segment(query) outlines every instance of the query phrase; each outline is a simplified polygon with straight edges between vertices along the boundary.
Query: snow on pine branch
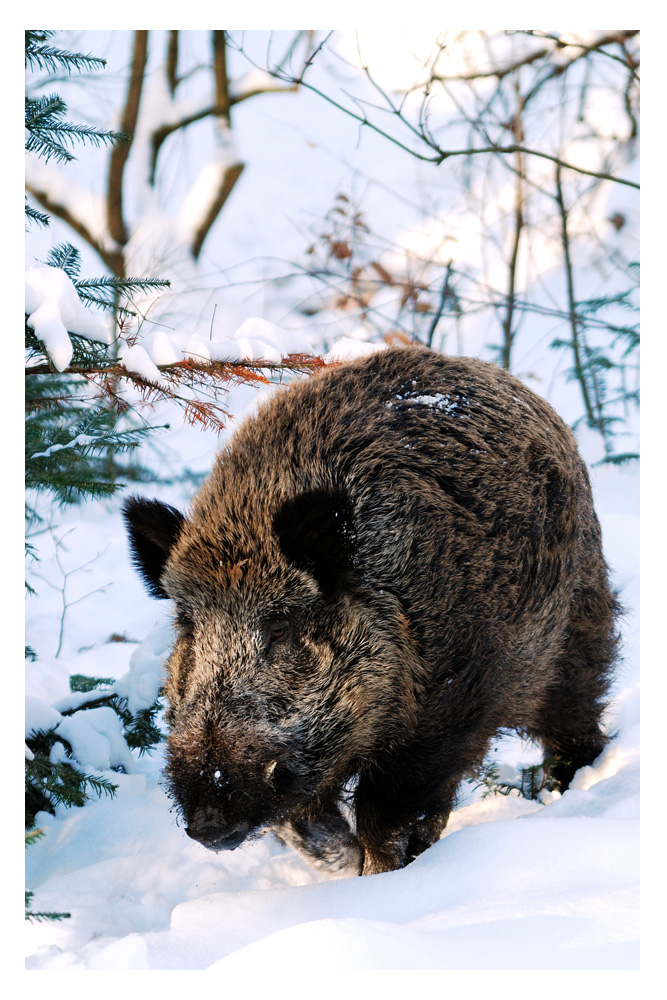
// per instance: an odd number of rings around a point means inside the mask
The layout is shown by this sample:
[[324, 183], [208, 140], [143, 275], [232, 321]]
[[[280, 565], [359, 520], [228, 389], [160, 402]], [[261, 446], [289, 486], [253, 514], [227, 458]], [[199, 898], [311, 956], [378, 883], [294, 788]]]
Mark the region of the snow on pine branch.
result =
[[48, 447], [45, 451], [34, 454], [30, 456], [30, 461], [42, 458], [48, 458], [61, 450], [84, 448], [95, 444], [108, 445], [109, 441], [108, 435], [96, 435], [78, 434], [75, 438], [64, 444], [55, 444]]
[[73, 351], [70, 333], [108, 346], [111, 342], [111, 336], [105, 325], [84, 306], [70, 277], [62, 269], [49, 266], [29, 267], [25, 273], [25, 308], [28, 326], [34, 330], [36, 336], [43, 344], [51, 360], [58, 371], [64, 371], [71, 362]]
[[168, 366], [184, 360], [190, 360], [201, 363], [212, 362], [225, 362], [234, 364], [262, 361], [277, 364], [292, 355], [313, 355], [313, 346], [303, 335], [282, 328], [260, 317], [251, 317], [243, 322], [231, 338], [223, 340], [204, 339], [197, 333], [190, 335], [175, 332], [170, 335], [162, 329], [150, 334], [139, 343], [125, 349], [120, 356], [120, 363], [126, 370], [155, 385], [162, 386], [167, 385], [158, 366]]
[[[156, 626], [134, 650], [130, 658], [128, 672], [108, 686], [72, 691], [53, 704], [32, 696], [25, 697], [25, 735], [27, 739], [34, 738], [37, 733], [54, 731], [57, 739], [65, 740], [71, 747], [72, 757], [67, 757], [58, 743], [56, 749], [62, 759], [85, 768], [104, 769], [121, 767], [126, 773], [135, 773], [135, 762], [123, 732], [123, 724], [117, 712], [107, 705], [95, 706], [95, 702], [119, 699], [127, 706], [127, 710], [133, 718], [151, 709], [158, 699], [164, 680], [164, 664], [173, 643], [173, 635], [171, 623]], [[26, 757], [33, 754], [26, 745]], [[77, 710], [89, 704], [85, 711]]]
[[[118, 360], [125, 370], [156, 386], [165, 388], [167, 384], [159, 368], [184, 361], [240, 363], [260, 360], [278, 365], [291, 354], [313, 355], [313, 345], [300, 334], [285, 330], [262, 318], [248, 318], [228, 340], [204, 340], [198, 333], [188, 334], [176, 331], [170, 334], [163, 330], [151, 332], [140, 342], [122, 345]], [[32, 328], [58, 371], [65, 371], [74, 355], [70, 334], [108, 345], [112, 342], [111, 334], [101, 321], [84, 306], [70, 277], [60, 268], [49, 266], [27, 267], [25, 275], [25, 309], [28, 327]]]

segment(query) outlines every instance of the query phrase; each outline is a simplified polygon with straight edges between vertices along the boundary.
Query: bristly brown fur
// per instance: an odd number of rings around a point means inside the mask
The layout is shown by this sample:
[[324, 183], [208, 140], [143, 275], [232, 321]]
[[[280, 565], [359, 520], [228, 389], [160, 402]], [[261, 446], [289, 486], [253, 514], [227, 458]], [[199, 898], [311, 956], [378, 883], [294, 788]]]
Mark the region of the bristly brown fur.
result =
[[440, 836], [462, 777], [480, 763], [498, 730], [516, 728], [542, 742], [548, 754], [558, 756], [563, 788], [578, 767], [592, 762], [608, 742], [599, 724], [616, 653], [616, 604], [610, 591], [588, 476], [572, 434], [549, 406], [507, 372], [474, 359], [443, 357], [420, 347], [387, 350], [329, 370], [277, 392], [222, 450], [187, 519], [132, 498], [125, 508], [136, 560], [151, 590], [174, 600], [179, 636], [168, 667], [169, 784], [192, 837], [215, 849], [234, 848], [246, 837], [270, 827], [320, 865], [368, 874], [404, 866]]

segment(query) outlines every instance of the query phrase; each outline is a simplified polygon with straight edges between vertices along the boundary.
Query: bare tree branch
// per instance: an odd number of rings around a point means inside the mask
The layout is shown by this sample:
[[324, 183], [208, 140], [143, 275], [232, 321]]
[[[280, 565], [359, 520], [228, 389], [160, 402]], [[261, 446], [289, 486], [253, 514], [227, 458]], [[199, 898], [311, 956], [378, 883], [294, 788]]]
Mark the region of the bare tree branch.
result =
[[[281, 67], [267, 67], [266, 71], [279, 80], [296, 84], [309, 90], [360, 124], [370, 129], [421, 161], [438, 165], [453, 157], [492, 154], [505, 156], [513, 154], [543, 158], [565, 169], [601, 180], [607, 180], [638, 189], [640, 184], [608, 172], [591, 170], [566, 161], [559, 157], [542, 150], [530, 148], [522, 143], [504, 145], [490, 141], [485, 146], [460, 149], [443, 149], [424, 126], [425, 118], [421, 113], [419, 128], [413, 124], [385, 91], [372, 79], [367, 66], [360, 67], [372, 86], [381, 94], [392, 120], [397, 120], [432, 152], [422, 152], [406, 144], [386, 129], [372, 121], [362, 108], [368, 104], [355, 98], [350, 98], [360, 108], [361, 114], [339, 102], [316, 86], [306, 81], [305, 73], [328, 39], [328, 34], [310, 56], [301, 74], [297, 77], [291, 76]], [[553, 49], [545, 47], [511, 64], [485, 72], [473, 72], [452, 77], [433, 75], [428, 82], [429, 87], [433, 81], [470, 82], [486, 76], [501, 79], [520, 67], [552, 54]], [[621, 44], [639, 32], [633, 31], [615, 31], [603, 36], [592, 46], [576, 45], [584, 51], [576, 56], [562, 67], [552, 67], [548, 75], [541, 81], [540, 86], [550, 79], [560, 75], [576, 60], [599, 49], [602, 45]], [[562, 42], [563, 47], [576, 43]], [[527, 97], [535, 96], [532, 90]]]
[[[546, 33], [539, 33], [535, 30], [517, 31], [516, 33], [526, 34], [532, 37], [550, 39], [556, 43], [556, 47], [560, 49], [571, 48], [580, 48], [584, 56], [596, 51], [611, 59], [620, 63], [633, 71], [640, 65], [632, 56], [628, 57], [625, 47], [626, 42], [640, 33], [638, 29], [635, 30], [627, 30], [613, 31], [603, 35], [590, 45], [565, 39], [560, 36]], [[624, 52], [626, 59], [622, 59], [612, 53], [604, 51], [605, 47], [613, 44], [618, 44]]]
[[[521, 153], [517, 152], [516, 159], [514, 230], [512, 246], [508, 268], [507, 306], [503, 329], [502, 366], [509, 370], [511, 363], [511, 353], [514, 339], [513, 322], [515, 308], [518, 258], [520, 243], [524, 225], [523, 158]], [[522, 104], [520, 95], [517, 91], [518, 107], [513, 121], [515, 133], [518, 138], [522, 133], [521, 118]]]
[[556, 199], [559, 209], [561, 220], [561, 236], [567, 285], [567, 292], [569, 311], [569, 317], [576, 374], [580, 386], [587, 419], [590, 427], [597, 427], [598, 423], [593, 408], [584, 374], [584, 364], [579, 334], [579, 320], [577, 315], [568, 225], [568, 215], [564, 200], [560, 167], [556, 167]]
[[[115, 146], [110, 156], [108, 184], [107, 209], [107, 223], [110, 235], [121, 247], [126, 244], [128, 237], [123, 211], [123, 179], [125, 167], [130, 152], [131, 140]], [[121, 120], [120, 130], [131, 135], [135, 132], [148, 52], [148, 31], [135, 31], [131, 71], [126, 100]]]
[[122, 251], [109, 249], [100, 242], [82, 220], [73, 214], [67, 206], [55, 200], [48, 191], [26, 182], [25, 188], [42, 206], [46, 211], [65, 222], [69, 226], [97, 253], [104, 264], [115, 276], [123, 272], [123, 256]]
[[239, 162], [232, 165], [225, 170], [221, 184], [201, 224], [198, 228], [192, 242], [191, 251], [194, 258], [198, 259], [204, 242], [244, 168], [244, 164]]
[[215, 30], [212, 32], [213, 64], [215, 87], [215, 100], [214, 104], [216, 116], [222, 119], [227, 128], [230, 124], [230, 113], [229, 84], [227, 70], [226, 45], [225, 30]]
[[442, 284], [438, 306], [434, 315], [427, 335], [426, 342], [427, 346], [431, 348], [433, 344], [434, 335], [444, 309], [445, 303], [449, 293], [449, 288], [453, 262], [451, 259], [446, 266], [445, 278]]
[[179, 45], [179, 30], [170, 30], [169, 34], [167, 54], [165, 69], [170, 92], [173, 99], [179, 81], [177, 76]]
[[[628, 179], [619, 177], [604, 171], [594, 171], [563, 160], [543, 151], [525, 147], [517, 144], [505, 145], [494, 144], [482, 147], [471, 147], [453, 150], [443, 150], [425, 132], [420, 132], [418, 138], [433, 151], [432, 155], [421, 153], [410, 147], [370, 120], [367, 116], [356, 113], [300, 77], [292, 80], [297, 84], [308, 89], [356, 121], [361, 125], [370, 129], [416, 158], [420, 160], [438, 165], [451, 158], [462, 156], [482, 155], [492, 153], [502, 155], [520, 153], [526, 156], [534, 156], [545, 159], [563, 168], [585, 175], [639, 189], [641, 185]], [[414, 132], [414, 126], [410, 123], [397, 111], [393, 115]], [[276, 71], [268, 70], [271, 74]]]
[[[227, 69], [226, 46], [226, 32], [221, 30], [213, 30], [212, 35], [214, 79], [215, 81], [215, 115], [218, 121], [218, 127], [222, 141], [226, 143], [231, 125], [229, 83]], [[191, 248], [192, 256], [197, 260], [205, 240], [233, 189], [245, 166], [242, 162], [233, 162], [224, 171], [217, 190], [211, 199], [208, 210], [204, 215], [193, 237]]]

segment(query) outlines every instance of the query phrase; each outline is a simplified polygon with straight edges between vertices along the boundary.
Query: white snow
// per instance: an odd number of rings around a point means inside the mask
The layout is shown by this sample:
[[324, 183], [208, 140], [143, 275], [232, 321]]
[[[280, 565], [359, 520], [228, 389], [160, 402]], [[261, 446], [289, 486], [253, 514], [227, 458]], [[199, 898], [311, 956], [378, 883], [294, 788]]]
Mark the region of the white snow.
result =
[[41, 699], [28, 695], [25, 699], [25, 733], [26, 737], [32, 732], [37, 732], [41, 730], [47, 731], [58, 723], [61, 717], [59, 712], [49, 704]]
[[165, 330], [157, 330], [152, 332], [142, 339], [142, 346], [156, 366], [174, 364], [182, 360], [182, 352], [178, 350]]
[[113, 691], [120, 696], [127, 699], [129, 711], [134, 714], [153, 705], [165, 680], [164, 664], [173, 643], [173, 631], [169, 622], [156, 623], [144, 639], [131, 653], [128, 672], [114, 684]]
[[80, 434], [65, 444], [55, 444], [50, 446], [42, 452], [35, 453], [29, 457], [33, 460], [38, 458], [49, 457], [59, 451], [72, 448], [83, 448], [89, 445], [95, 444], [100, 438], [94, 435]]
[[126, 370], [139, 376], [146, 381], [154, 384], [158, 386], [165, 386], [168, 384], [153, 361], [151, 359], [148, 353], [141, 344], [134, 344], [125, 350], [121, 355], [119, 359], [120, 363]]
[[101, 321], [81, 302], [73, 282], [63, 270], [48, 266], [28, 268], [25, 273], [25, 310], [28, 324], [43, 343], [48, 354], [57, 370], [62, 371], [70, 364], [73, 351], [69, 333], [105, 344], [111, 343], [110, 333]]
[[200, 361], [238, 362], [263, 360], [268, 362], [277, 363], [293, 354], [313, 354], [314, 350], [313, 343], [299, 333], [282, 328], [260, 317], [248, 317], [228, 340], [204, 340], [202, 336], [196, 333], [188, 339], [183, 354]]
[[291, 354], [313, 354], [313, 343], [300, 333], [282, 328], [261, 317], [250, 317], [243, 322], [234, 335], [237, 339], [248, 338], [272, 346], [277, 349], [283, 358]]
[[[83, 770], [107, 770], [120, 766], [128, 775], [135, 772], [135, 761], [124, 738], [121, 722], [116, 712], [109, 706], [94, 707], [68, 715], [61, 714], [95, 701], [102, 695], [115, 694], [127, 700], [129, 710], [134, 714], [153, 705], [164, 681], [164, 661], [173, 640], [172, 628], [163, 622], [156, 625], [139, 645], [134, 648], [129, 660], [129, 670], [113, 684], [87, 692], [71, 692], [55, 701], [53, 705], [32, 696], [26, 696], [25, 731], [27, 737], [34, 731], [53, 729], [71, 745], [74, 759]], [[56, 743], [53, 750], [65, 759], [61, 744]]]
[[250, 95], [265, 92], [279, 92], [286, 89], [286, 85], [278, 81], [264, 70], [258, 68], [254, 68], [235, 80], [230, 90], [230, 97], [237, 103], [246, 99]]
[[183, 239], [188, 242], [192, 240], [206, 220], [208, 213], [220, 190], [229, 169], [240, 162], [238, 154], [234, 147], [231, 132], [227, 131], [213, 157], [209, 162], [203, 165], [182, 204], [177, 225]]
[[134, 760], [123, 735], [122, 726], [118, 716], [110, 706], [102, 706], [77, 712], [74, 716], [63, 717], [56, 732], [71, 744], [73, 754], [76, 760], [84, 763], [86, 767], [98, 770], [108, 770], [113, 767], [122, 767], [128, 773], [133, 773], [135, 769]]
[[385, 349], [388, 345], [368, 342], [348, 337], [342, 337], [337, 340], [332, 348], [324, 356], [325, 362], [339, 362], [369, 355], [379, 350]]

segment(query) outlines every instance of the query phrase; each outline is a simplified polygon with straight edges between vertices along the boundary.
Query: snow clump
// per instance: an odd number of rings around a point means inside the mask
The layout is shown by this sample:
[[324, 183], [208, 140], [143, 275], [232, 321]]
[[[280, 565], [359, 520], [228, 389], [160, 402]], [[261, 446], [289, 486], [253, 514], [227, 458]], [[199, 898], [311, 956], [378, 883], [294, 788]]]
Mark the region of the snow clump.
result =
[[49, 266], [29, 267], [25, 273], [25, 309], [28, 325], [43, 344], [51, 360], [58, 371], [63, 371], [70, 363], [73, 352], [70, 334], [78, 335], [90, 340], [109, 345], [111, 341], [110, 333], [101, 321], [82, 304], [72, 280], [62, 269]]

